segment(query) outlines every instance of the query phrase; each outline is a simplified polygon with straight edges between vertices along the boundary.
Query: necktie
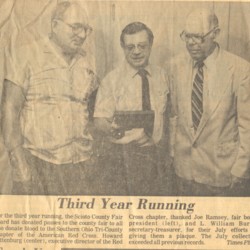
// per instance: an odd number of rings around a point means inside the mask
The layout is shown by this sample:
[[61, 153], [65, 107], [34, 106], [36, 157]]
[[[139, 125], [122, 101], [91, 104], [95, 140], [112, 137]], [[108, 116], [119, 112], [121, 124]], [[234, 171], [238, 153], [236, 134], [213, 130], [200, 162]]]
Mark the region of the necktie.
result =
[[148, 72], [144, 69], [142, 69], [138, 71], [138, 76], [139, 74], [142, 80], [142, 110], [151, 110], [150, 96], [149, 87], [149, 82], [147, 76]]
[[203, 111], [203, 80], [204, 82], [203, 69], [204, 64], [205, 63], [201, 62], [197, 64], [197, 72], [194, 79], [193, 83], [192, 94], [192, 118], [195, 131], [197, 131], [200, 121], [202, 117]]
[[[138, 71], [138, 76], [139, 74], [142, 80], [142, 110], [145, 111], [151, 110], [150, 95], [149, 86], [149, 82], [147, 76], [148, 72], [144, 69], [142, 69]], [[149, 123], [145, 122], [144, 133], [148, 136], [150, 137], [152, 134], [153, 129], [152, 126], [148, 126], [148, 124]]]

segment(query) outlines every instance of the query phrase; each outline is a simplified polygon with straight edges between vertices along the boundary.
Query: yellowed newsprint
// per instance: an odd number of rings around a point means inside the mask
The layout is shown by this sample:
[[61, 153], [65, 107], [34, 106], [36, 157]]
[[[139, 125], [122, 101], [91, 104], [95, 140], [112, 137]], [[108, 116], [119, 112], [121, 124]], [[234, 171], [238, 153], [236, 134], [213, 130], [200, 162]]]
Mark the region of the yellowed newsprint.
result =
[[48, 0], [0, 0], [0, 90], [1, 94], [0, 181], [0, 250], [75, 250], [124, 249], [203, 250], [250, 249], [250, 115], [250, 2], [204, 1], [122, 1]]
[[19, 197], [2, 197], [3, 205], [1, 211], [1, 248], [6, 249], [132, 249], [249, 249], [249, 214], [247, 208], [248, 198], [226, 198], [164, 197], [133, 197], [129, 198], [123, 197], [92, 197], [88, 196], [76, 197]]

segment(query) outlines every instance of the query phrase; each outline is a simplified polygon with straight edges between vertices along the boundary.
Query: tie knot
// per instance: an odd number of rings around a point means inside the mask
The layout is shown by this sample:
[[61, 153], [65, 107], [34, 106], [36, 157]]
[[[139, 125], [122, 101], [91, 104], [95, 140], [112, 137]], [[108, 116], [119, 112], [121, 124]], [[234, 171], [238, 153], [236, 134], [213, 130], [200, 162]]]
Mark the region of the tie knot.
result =
[[140, 75], [142, 77], [146, 77], [148, 73], [145, 69], [141, 69], [138, 71], [138, 75]]
[[203, 61], [200, 61], [196, 62], [195, 66], [198, 68], [202, 68], [204, 66], [204, 62]]

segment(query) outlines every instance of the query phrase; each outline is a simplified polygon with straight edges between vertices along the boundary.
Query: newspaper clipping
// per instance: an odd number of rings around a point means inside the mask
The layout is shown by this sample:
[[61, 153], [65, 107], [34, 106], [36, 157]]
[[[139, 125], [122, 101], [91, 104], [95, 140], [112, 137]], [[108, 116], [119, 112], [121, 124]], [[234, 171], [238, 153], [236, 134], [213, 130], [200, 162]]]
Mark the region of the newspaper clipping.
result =
[[194, 249], [201, 250], [250, 249], [250, 111], [250, 2], [200, 1], [163, 1], [33, 0], [0, 0], [0, 80], [1, 84], [0, 135], [0, 250], [50, 250], [117, 249]]

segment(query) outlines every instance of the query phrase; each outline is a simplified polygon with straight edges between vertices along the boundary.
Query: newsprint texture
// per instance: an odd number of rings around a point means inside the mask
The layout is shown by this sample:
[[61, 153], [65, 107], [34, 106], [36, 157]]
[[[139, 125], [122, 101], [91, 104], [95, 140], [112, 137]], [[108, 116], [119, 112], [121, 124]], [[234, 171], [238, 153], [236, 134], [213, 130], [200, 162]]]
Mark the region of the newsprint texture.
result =
[[250, 2], [194, 1], [118, 1], [51, 0], [0, 0], [0, 119], [0, 250], [38, 250], [129, 249], [207, 250], [250, 249], [250, 43]]

